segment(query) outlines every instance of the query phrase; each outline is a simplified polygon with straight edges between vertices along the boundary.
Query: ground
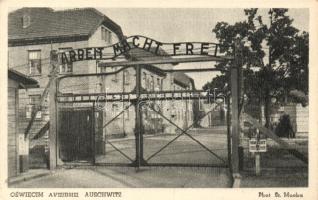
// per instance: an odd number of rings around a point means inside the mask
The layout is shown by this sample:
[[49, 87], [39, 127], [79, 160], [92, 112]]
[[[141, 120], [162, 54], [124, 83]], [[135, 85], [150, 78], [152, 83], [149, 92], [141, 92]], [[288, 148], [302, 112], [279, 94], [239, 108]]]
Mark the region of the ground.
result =
[[[196, 130], [191, 130], [190, 132], [192, 139], [188, 135], [183, 135], [177, 139], [164, 149], [150, 159], [148, 158], [177, 136], [176, 134], [170, 135], [144, 135], [144, 158], [151, 164], [182, 164], [183, 167], [168, 166], [160, 167], [142, 167], [139, 169], [132, 167], [83, 166], [74, 168], [65, 169], [60, 169], [53, 173], [43, 177], [23, 182], [21, 182], [11, 185], [15, 187], [69, 187], [73, 188], [80, 187], [88, 188], [95, 187], [161, 187], [191, 188], [196, 187], [203, 188], [210, 188], [217, 187], [222, 188], [231, 187], [231, 176], [227, 164], [227, 144], [226, 127], [215, 127], [214, 129]], [[112, 145], [107, 144], [105, 153], [96, 157], [96, 163], [102, 165], [106, 163], [119, 163], [126, 164], [135, 159], [135, 141], [134, 137], [121, 138], [109, 140]], [[205, 165], [216, 165], [224, 167], [199, 167], [200, 164]], [[120, 149], [121, 153], [115, 149]], [[127, 159], [123, 154], [129, 157]]]
[[[81, 165], [76, 167], [72, 165], [56, 170], [52, 173], [45, 169], [47, 175], [25, 181], [20, 181], [10, 184], [10, 187], [23, 188], [65, 188], [132, 188], [134, 187], [141, 188], [223, 188], [232, 187], [232, 178], [228, 166], [223, 166], [228, 164], [227, 139], [225, 127], [215, 127], [212, 129], [190, 130], [192, 139], [186, 135], [182, 135], [157, 154], [153, 155], [178, 135], [145, 135], [144, 144], [144, 158], [151, 164], [182, 164], [178, 166], [144, 167], [139, 168], [122, 166], [118, 167], [103, 166], [107, 163], [119, 163], [126, 164], [135, 159], [135, 139], [131, 137], [110, 140], [111, 143], [123, 153], [122, 154], [109, 144], [106, 147], [106, 153], [96, 157], [96, 161], [99, 166], [85, 166]], [[284, 150], [280, 150], [274, 146], [269, 148], [268, 152], [263, 154], [261, 164], [263, 168], [260, 176], [255, 176], [254, 161], [253, 155], [245, 151], [244, 168], [241, 173], [242, 177], [240, 187], [304, 187], [308, 186], [308, 166], [300, 161]], [[30, 170], [30, 174], [35, 170]], [[123, 155], [124, 153], [128, 158]]]
[[257, 176], [253, 172], [249, 171], [246, 171], [242, 172], [243, 180], [241, 183], [240, 187], [245, 188], [253, 188], [257, 187], [258, 188], [265, 187], [269, 188], [276, 187], [308, 187], [308, 169], [305, 167], [297, 167], [299, 168], [281, 169], [274, 169], [276, 170], [270, 169], [263, 169], [261, 175]]
[[[226, 127], [223, 126], [206, 129], [195, 129], [188, 132], [192, 138], [185, 134], [179, 137], [170, 144], [165, 147], [168, 143], [178, 136], [177, 134], [164, 134], [144, 135], [144, 148], [143, 146], [144, 154], [144, 158], [149, 164], [168, 163], [174, 163], [194, 165], [227, 165], [228, 160]], [[107, 163], [131, 163], [131, 160], [135, 160], [135, 138], [132, 136], [126, 138], [114, 139], [108, 140], [112, 144], [106, 143], [106, 152], [103, 154], [96, 155], [96, 163], [100, 164]], [[161, 148], [163, 151], [158, 152]]]
[[128, 167], [107, 167], [103, 166], [95, 167], [90, 166], [85, 168], [63, 169], [57, 170], [56, 172], [49, 175], [27, 181], [17, 183], [12, 185], [11, 187], [22, 188], [99, 188], [132, 188], [136, 187], [143, 188], [191, 188], [195, 187], [200, 188], [210, 188], [217, 187], [222, 188], [231, 187], [230, 175], [226, 168], [221, 169], [217, 168], [189, 168], [167, 167], [161, 167], [143, 168], [138, 171], [134, 168]]

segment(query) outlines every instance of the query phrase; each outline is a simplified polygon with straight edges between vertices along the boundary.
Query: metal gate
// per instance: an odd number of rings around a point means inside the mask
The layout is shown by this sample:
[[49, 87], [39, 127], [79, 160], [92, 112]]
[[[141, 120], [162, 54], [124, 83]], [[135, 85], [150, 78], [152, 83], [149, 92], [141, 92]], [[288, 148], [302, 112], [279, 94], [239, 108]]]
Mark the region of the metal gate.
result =
[[[115, 71], [95, 74], [79, 74], [67, 75], [59, 78], [57, 86], [57, 111], [65, 109], [74, 110], [84, 107], [89, 107], [94, 111], [92, 122], [94, 126], [91, 134], [94, 139], [92, 143], [94, 151], [92, 159], [96, 165], [157, 166], [195, 166], [228, 167], [230, 156], [229, 120], [225, 117], [228, 113], [229, 107], [226, 103], [227, 95], [216, 95], [215, 92], [191, 89], [187, 87], [178, 89], [144, 90], [142, 71], [150, 69], [147, 65], [125, 66]], [[130, 85], [125, 87], [126, 91], [118, 92], [119, 88], [105, 88], [109, 80], [113, 82], [127, 72], [136, 76], [135, 80], [131, 80]], [[215, 69], [183, 70], [167, 70], [161, 69], [162, 73], [176, 73], [204, 71], [215, 71]], [[212, 118], [217, 119], [220, 111], [223, 111], [223, 123], [211, 124]], [[60, 117], [58, 123], [65, 123], [64, 119]]]

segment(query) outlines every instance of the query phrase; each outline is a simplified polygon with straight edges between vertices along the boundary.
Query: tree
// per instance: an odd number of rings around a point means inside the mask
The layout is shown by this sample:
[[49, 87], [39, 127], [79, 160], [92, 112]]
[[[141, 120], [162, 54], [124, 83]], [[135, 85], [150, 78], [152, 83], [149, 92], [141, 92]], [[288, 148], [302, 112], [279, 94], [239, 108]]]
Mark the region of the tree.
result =
[[[226, 55], [234, 56], [233, 46], [236, 39], [242, 41], [243, 45], [239, 59], [243, 68], [244, 82], [244, 92], [247, 96], [251, 104], [264, 105], [265, 115], [265, 126], [269, 127], [270, 122], [271, 104], [272, 97], [274, 97], [280, 102], [284, 101], [290, 90], [297, 89], [308, 93], [308, 33], [299, 34], [299, 30], [292, 26], [293, 20], [287, 15], [288, 9], [270, 9], [267, 14], [270, 22], [269, 25], [263, 23], [263, 16], [258, 14], [258, 9], [245, 9], [244, 12], [247, 17], [246, 20], [231, 25], [225, 22], [218, 22], [212, 31], [223, 47], [219, 50]], [[230, 74], [224, 73], [205, 85], [205, 89], [225, 86], [227, 78]], [[216, 65], [216, 68], [227, 69], [233, 66], [234, 62], [221, 62]]]

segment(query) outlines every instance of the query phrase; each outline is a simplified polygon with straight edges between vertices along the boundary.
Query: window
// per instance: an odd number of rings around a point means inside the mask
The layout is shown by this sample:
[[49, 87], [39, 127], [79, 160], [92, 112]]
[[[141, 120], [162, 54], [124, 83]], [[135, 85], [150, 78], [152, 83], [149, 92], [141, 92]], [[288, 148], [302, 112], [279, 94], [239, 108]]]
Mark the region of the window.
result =
[[29, 74], [32, 75], [40, 75], [41, 73], [41, 51], [39, 50], [33, 50], [28, 52], [28, 58], [29, 70]]
[[105, 41], [110, 44], [112, 43], [112, 35], [111, 31], [110, 31], [103, 27], [101, 27], [101, 39]]
[[148, 91], [150, 88], [150, 78], [147, 77], [146, 80], [146, 85], [145, 87]]
[[124, 77], [123, 81], [124, 79], [124, 84], [128, 85], [130, 82], [130, 75], [128, 70], [124, 70]]
[[[119, 109], [118, 108], [118, 104], [114, 104], [116, 103], [112, 104], [112, 115], [114, 116], [118, 115]], [[119, 117], [118, 116], [118, 118], [119, 118]]]
[[[118, 73], [111, 75], [112, 77], [112, 81], [117, 82], [118, 80]], [[112, 67], [111, 70], [112, 68], [112, 72], [114, 72], [118, 70], [118, 68], [116, 67]]]
[[110, 45], [112, 42], [112, 34], [109, 30], [108, 32], [108, 36], [107, 41]]
[[30, 16], [26, 15], [25, 14], [22, 18], [22, 27], [25, 28], [29, 27], [30, 25]]
[[[124, 113], [124, 115], [125, 119], [129, 119], [130, 111], [130, 110], [131, 109], [127, 108]], [[129, 105], [124, 104], [124, 109]]]
[[30, 95], [29, 98], [29, 103], [26, 107], [26, 118], [31, 118], [33, 111], [34, 113], [37, 108], [38, 110], [38, 111], [35, 118], [38, 119], [42, 118], [41, 117], [40, 103], [41, 95]]
[[154, 90], [154, 77], [155, 76], [151, 75], [150, 84], [150, 90], [154, 91], [152, 90]]
[[157, 78], [157, 83], [156, 90], [161, 90], [161, 82], [160, 78]]
[[142, 78], [143, 82], [142, 84], [146, 89], [147, 85], [146, 80], [147, 80], [147, 76], [145, 72], [143, 72], [143, 77]]
[[163, 79], [161, 79], [160, 88], [161, 92], [163, 89]]
[[[59, 67], [61, 68], [59, 68], [59, 72], [62, 74], [66, 73], [70, 73], [73, 72], [73, 66], [72, 62], [68, 62], [70, 63], [61, 64]], [[59, 48], [59, 52], [62, 53], [62, 52], [66, 52], [66, 55], [69, 59], [68, 51], [72, 50], [72, 48], [68, 47], [70, 48]]]
[[105, 40], [106, 36], [105, 35], [105, 28], [103, 27], [101, 27], [101, 40]]

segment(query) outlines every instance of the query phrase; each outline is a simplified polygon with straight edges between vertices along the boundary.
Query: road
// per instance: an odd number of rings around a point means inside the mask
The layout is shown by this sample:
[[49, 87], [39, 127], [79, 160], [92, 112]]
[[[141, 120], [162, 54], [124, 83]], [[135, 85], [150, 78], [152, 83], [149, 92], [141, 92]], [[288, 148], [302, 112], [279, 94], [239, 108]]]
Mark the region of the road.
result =
[[[171, 164], [176, 163], [188, 164], [193, 165], [197, 164], [212, 165], [222, 165], [227, 164], [227, 142], [226, 129], [217, 129], [219, 130], [205, 129], [191, 131], [189, 135], [184, 134], [174, 140], [179, 134], [171, 135], [164, 134], [150, 135], [145, 135], [143, 143], [144, 154], [144, 158], [149, 163], [167, 163]], [[135, 145], [135, 137], [131, 137], [127, 138], [109, 140], [105, 147], [106, 151], [104, 154], [96, 156], [96, 163], [129, 163], [135, 159], [136, 150]], [[171, 143], [167, 145], [170, 141]]]
[[137, 172], [135, 168], [129, 167], [116, 167], [94, 166], [89, 166], [85, 168], [61, 169], [52, 174], [38, 178], [13, 184], [11, 187], [18, 188], [216, 188], [227, 188], [232, 186], [229, 178], [230, 175], [227, 169], [223, 168], [196, 168], [174, 167], [145, 167], [138, 170]]
[[[206, 167], [142, 167], [138, 169], [130, 167], [83, 166], [69, 169], [60, 169], [50, 175], [14, 184], [13, 187], [23, 187], [60, 188], [64, 187], [71, 188], [103, 188], [107, 187], [114, 188], [130, 187], [163, 188], [168, 188], [172, 187], [177, 188], [212, 188], [216, 187], [221, 188], [231, 187], [231, 178], [228, 168]], [[190, 132], [192, 138], [186, 135], [182, 135], [173, 142], [166, 148], [147, 161], [150, 163], [179, 163], [193, 165], [201, 164], [212, 165], [222, 165], [227, 164], [227, 148], [226, 129], [222, 128], [221, 130], [211, 132], [206, 130], [202, 131], [198, 130]], [[129, 163], [135, 159], [135, 141], [133, 137], [109, 140], [114, 147], [107, 143], [105, 154], [96, 157], [96, 162], [100, 164], [103, 163]], [[144, 140], [144, 159], [148, 158], [178, 135], [145, 135]], [[128, 159], [115, 149], [117, 148], [130, 158]]]

